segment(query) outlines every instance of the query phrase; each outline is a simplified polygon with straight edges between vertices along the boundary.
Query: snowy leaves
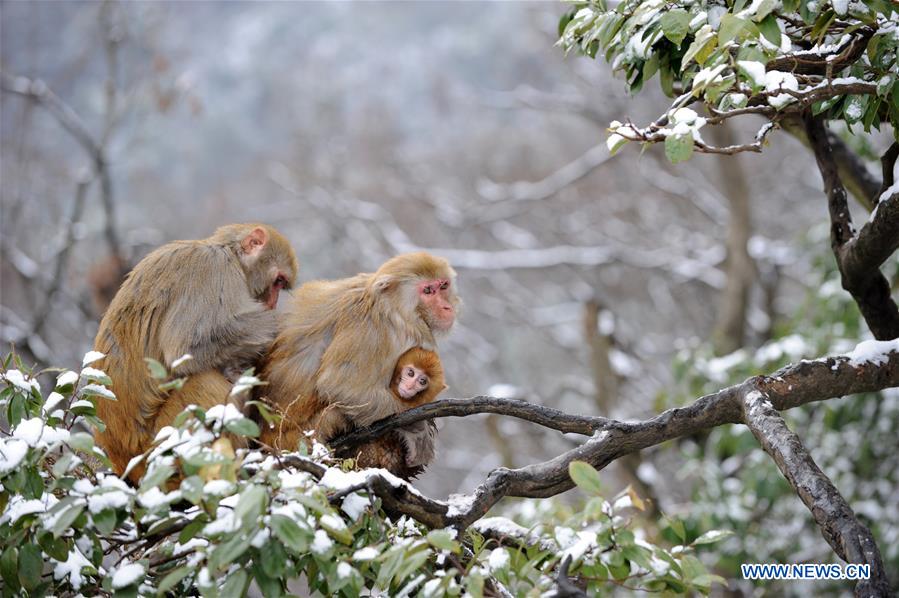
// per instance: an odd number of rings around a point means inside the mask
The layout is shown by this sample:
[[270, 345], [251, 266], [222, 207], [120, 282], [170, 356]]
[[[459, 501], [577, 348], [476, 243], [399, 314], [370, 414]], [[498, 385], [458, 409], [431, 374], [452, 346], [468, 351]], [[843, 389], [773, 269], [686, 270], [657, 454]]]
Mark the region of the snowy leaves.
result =
[[[717, 124], [736, 115], [759, 114], [776, 121], [785, 113], [798, 112], [808, 108], [851, 125], [859, 122], [867, 131], [889, 121], [899, 131], [899, 88], [896, 57], [899, 52], [899, 37], [895, 36], [897, 10], [887, 2], [860, 3], [757, 0], [712, 6], [686, 0], [664, 3], [653, 0], [624, 0], [611, 8], [600, 2], [575, 9], [561, 20], [561, 47], [579, 50], [590, 57], [603, 56], [617, 72], [624, 74], [629, 91], [637, 93], [657, 73], [663, 90], [670, 97], [690, 95], [703, 103]], [[695, 140], [692, 144], [684, 132], [664, 132], [662, 118], [646, 128], [633, 127], [639, 135], [627, 135], [610, 126], [609, 150], [615, 152], [628, 140], [665, 143], [667, 156], [675, 163], [689, 158], [694, 150], [709, 153], [735, 153], [739, 151], [760, 151], [764, 140], [728, 148], [714, 148]]]

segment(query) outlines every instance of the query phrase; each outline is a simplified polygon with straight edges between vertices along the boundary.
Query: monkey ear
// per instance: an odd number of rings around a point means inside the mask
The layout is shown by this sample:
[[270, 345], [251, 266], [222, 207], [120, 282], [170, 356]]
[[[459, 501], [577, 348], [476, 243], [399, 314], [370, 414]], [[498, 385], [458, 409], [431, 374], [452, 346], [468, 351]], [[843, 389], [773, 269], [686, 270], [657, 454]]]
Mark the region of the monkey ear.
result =
[[268, 240], [266, 231], [260, 227], [256, 227], [242, 239], [240, 243], [243, 253], [248, 256], [253, 257], [257, 256], [265, 246]]
[[438, 394], [448, 389], [449, 387], [446, 383], [442, 384], [440, 389], [437, 394]]
[[390, 289], [393, 285], [395, 281], [393, 277], [388, 275], [381, 275], [375, 279], [373, 283], [373, 287], [376, 292], [385, 292]]

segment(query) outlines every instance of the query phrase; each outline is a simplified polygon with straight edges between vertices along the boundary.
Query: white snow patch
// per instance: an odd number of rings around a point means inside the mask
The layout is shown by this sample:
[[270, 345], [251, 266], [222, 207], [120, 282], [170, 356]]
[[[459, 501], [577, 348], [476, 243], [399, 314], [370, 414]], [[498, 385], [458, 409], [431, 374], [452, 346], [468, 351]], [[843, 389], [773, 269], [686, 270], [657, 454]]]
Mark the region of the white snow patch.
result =
[[16, 369], [12, 369], [5, 372], [2, 377], [19, 389], [29, 393], [33, 390], [40, 391], [40, 387], [37, 381], [33, 378], [31, 378]]
[[763, 63], [755, 61], [737, 61], [737, 66], [743, 70], [752, 81], [754, 86], [759, 87], [764, 87], [766, 84], [766, 77], [765, 66]]
[[35, 417], [28, 420], [23, 421], [18, 425], [13, 433], [13, 437], [22, 440], [30, 446], [35, 448], [39, 447], [43, 448], [58, 442], [67, 441], [71, 435], [68, 430], [50, 427], [46, 426], [45, 422], [40, 418]]
[[357, 493], [352, 493], [344, 498], [341, 508], [353, 521], [358, 521], [361, 516], [370, 504], [369, 500]]
[[311, 551], [315, 554], [322, 556], [326, 555], [330, 551], [333, 546], [333, 542], [324, 530], [316, 530], [313, 542], [311, 546]]
[[29, 447], [27, 443], [22, 440], [4, 438], [0, 440], [0, 473], [5, 474], [17, 468], [25, 458]]
[[448, 507], [447, 516], [450, 517], [457, 517], [468, 513], [475, 499], [475, 495], [461, 494], [451, 494], [447, 500]]
[[888, 353], [899, 353], [899, 339], [886, 341], [868, 340], [860, 343], [851, 351], [844, 355], [849, 358], [849, 364], [854, 367], [858, 367], [867, 363], [872, 363], [876, 365], [881, 365], [889, 361]]
[[84, 355], [82, 363], [82, 367], [86, 366], [107, 356], [104, 353], [92, 350], [88, 352]]
[[366, 547], [356, 551], [352, 556], [352, 560], [357, 561], [370, 561], [378, 557], [380, 553], [373, 547]]
[[508, 569], [510, 562], [510, 557], [508, 553], [505, 549], [500, 547], [493, 550], [490, 554], [487, 564], [491, 571], [498, 571]]
[[112, 589], [119, 589], [133, 585], [145, 577], [145, 570], [143, 565], [138, 563], [130, 563], [122, 566], [114, 571], [112, 579]]
[[75, 372], [70, 370], [62, 373], [58, 376], [55, 386], [57, 388], [64, 386], [71, 385], [75, 385], [79, 379], [79, 375]]

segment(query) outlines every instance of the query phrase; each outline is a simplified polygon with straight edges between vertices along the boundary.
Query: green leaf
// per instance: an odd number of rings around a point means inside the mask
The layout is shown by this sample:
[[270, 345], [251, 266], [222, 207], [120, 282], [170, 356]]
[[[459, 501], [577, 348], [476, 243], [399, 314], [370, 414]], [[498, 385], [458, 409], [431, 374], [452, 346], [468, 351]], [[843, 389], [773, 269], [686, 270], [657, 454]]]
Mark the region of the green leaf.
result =
[[584, 491], [590, 494], [597, 495], [601, 495], [601, 486], [599, 472], [588, 463], [581, 461], [572, 461], [569, 465], [569, 475], [576, 485]]
[[727, 530], [711, 530], [700, 536], [690, 544], [694, 546], [714, 543], [720, 541], [734, 533]]
[[283, 515], [271, 515], [270, 525], [272, 530], [278, 538], [282, 542], [296, 553], [300, 554], [305, 553], [308, 549], [309, 544], [306, 536], [300, 528], [294, 521]]
[[288, 556], [281, 542], [273, 541], [266, 544], [264, 548], [260, 550], [260, 563], [263, 570], [268, 577], [275, 578], [281, 578], [285, 572]]
[[693, 138], [691, 133], [677, 135], [667, 135], [665, 142], [665, 151], [666, 157], [670, 160], [673, 165], [687, 160], [692, 156], [693, 150]]
[[660, 25], [664, 36], [677, 46], [680, 46], [685, 37], [689, 32], [689, 24], [691, 20], [691, 15], [686, 11], [682, 9], [674, 9], [665, 13], [660, 20]]
[[42, 557], [42, 551], [36, 544], [24, 544], [19, 550], [18, 559], [18, 581], [25, 589], [33, 589], [40, 583], [43, 564]]
[[166, 464], [161, 465], [154, 463], [148, 472], [146, 472], [140, 484], [140, 491], [144, 492], [153, 487], [159, 486], [168, 480], [175, 472], [174, 467]]
[[242, 569], [238, 569], [228, 577], [221, 589], [221, 596], [230, 597], [244, 596], [248, 580], [248, 574]]
[[198, 517], [184, 528], [179, 535], [178, 539], [179, 543], [184, 544], [188, 542], [192, 538], [204, 527], [207, 522], [205, 517]]
[[428, 542], [433, 546], [438, 549], [450, 551], [456, 553], [460, 550], [458, 543], [454, 541], [452, 535], [447, 530], [440, 529], [430, 531], [427, 535]]
[[165, 380], [168, 376], [166, 368], [158, 361], [154, 359], [150, 358], [145, 358], [145, 362], [147, 363], [150, 373], [151, 377], [157, 380]]
[[166, 575], [159, 584], [157, 588], [157, 594], [161, 596], [165, 595], [170, 590], [174, 588], [177, 584], [191, 573], [191, 567], [183, 566], [173, 570]]
[[242, 492], [240, 496], [234, 512], [234, 517], [239, 520], [245, 525], [251, 524], [255, 524], [264, 511], [267, 504], [268, 493], [262, 486], [254, 485], [250, 485]]
[[18, 577], [18, 550], [13, 546], [7, 546], [0, 557], [0, 576], [14, 592], [19, 586]]
[[760, 32], [769, 42], [777, 46], [780, 46], [781, 40], [781, 31], [779, 27], [775, 16], [768, 14], [758, 25]]
[[674, 517], [665, 517], [671, 529], [680, 540], [685, 543], [687, 537], [684, 522], [678, 518]]
[[718, 32], [718, 44], [722, 46], [737, 38], [747, 29], [748, 22], [745, 20], [730, 13], [726, 13], [722, 16]]
[[225, 542], [216, 547], [208, 557], [209, 567], [213, 570], [219, 570], [226, 567], [242, 555], [250, 546], [248, 541], [243, 535], [238, 533], [233, 536]]
[[183, 498], [193, 504], [197, 504], [203, 499], [203, 480], [198, 476], [194, 475], [183, 479], [180, 484], [180, 488]]
[[[776, 5], [776, 0], [763, 0], [759, 4], [754, 15], [753, 19], [758, 22], [767, 18], [775, 7]], [[780, 45], [779, 37], [776, 45]]]
[[48, 513], [55, 516], [52, 526], [50, 530], [56, 538], [58, 537], [69, 528], [82, 512], [85, 507], [83, 500], [75, 497], [68, 497], [56, 504]]
[[257, 424], [250, 419], [241, 417], [242, 418], [231, 420], [225, 424], [225, 429], [235, 434], [252, 437], [258, 437], [260, 433], [260, 430]]
[[51, 533], [42, 533], [38, 539], [38, 543], [46, 554], [58, 561], [65, 561], [68, 559], [69, 547], [65, 540], [61, 538], [55, 538]]
[[84, 432], [76, 432], [71, 434], [66, 444], [74, 450], [79, 451], [90, 452], [94, 447], [94, 439], [92, 435]]
[[105, 509], [97, 513], [92, 515], [92, 520], [99, 531], [104, 534], [112, 534], [117, 525], [117, 512], [113, 509]]
[[707, 23], [701, 27], [697, 32], [695, 37], [681, 61], [681, 71], [683, 71], [690, 61], [695, 59], [698, 64], [702, 65], [717, 45], [717, 38], [714, 31]]

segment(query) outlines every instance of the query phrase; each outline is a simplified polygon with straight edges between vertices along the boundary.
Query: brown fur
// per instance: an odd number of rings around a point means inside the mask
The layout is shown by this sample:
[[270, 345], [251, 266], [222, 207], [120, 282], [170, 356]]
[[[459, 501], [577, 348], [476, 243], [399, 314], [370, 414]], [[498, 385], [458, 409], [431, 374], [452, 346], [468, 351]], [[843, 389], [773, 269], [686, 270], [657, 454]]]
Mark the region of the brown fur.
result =
[[450, 280], [449, 301], [455, 308], [461, 303], [455, 293], [455, 273], [445, 260], [423, 252], [397, 256], [386, 262], [377, 272], [334, 281], [314, 281], [302, 285], [294, 295], [279, 334], [260, 374], [269, 384], [265, 391], [269, 401], [284, 417], [274, 429], [264, 428], [261, 441], [276, 448], [295, 449], [307, 429], [314, 430], [318, 441], [326, 442], [355, 426], [361, 427], [408, 408], [406, 402], [397, 400], [390, 388], [396, 364], [403, 353], [416, 346], [431, 351], [437, 347], [429, 318], [420, 311], [416, 284], [422, 280], [445, 279]]
[[[437, 353], [423, 349], [418, 346], [409, 350], [398, 359], [394, 371], [390, 387], [395, 399], [401, 403], [404, 407], [402, 411], [423, 405], [434, 401], [439, 394], [447, 388], [445, 381], [442, 364]], [[419, 392], [411, 398], [403, 399], [399, 393], [398, 386], [404, 369], [411, 366], [423, 371], [429, 379], [429, 385], [424, 390]]]
[[[257, 223], [223, 226], [211, 238], [197, 241], [176, 241], [158, 248], [138, 263], [122, 285], [103, 317], [95, 341], [95, 348], [107, 355], [98, 365], [111, 377], [118, 401], [98, 401], [98, 414], [108, 426], [105, 432], [96, 434], [98, 443], [107, 453], [120, 475], [131, 458], [147, 450], [159, 428], [169, 424], [189, 403], [207, 407], [226, 402], [231, 388], [221, 371], [253, 362], [266, 351], [277, 331], [276, 315], [263, 304], [270, 296], [275, 273], [283, 275], [289, 288], [296, 276], [297, 260], [287, 240], [274, 229]], [[144, 358], [159, 360], [173, 375], [190, 377], [181, 390], [163, 393], [149, 373]], [[172, 362], [187, 353], [194, 356], [172, 372]], [[139, 478], [138, 471], [130, 476], [134, 482]]]

